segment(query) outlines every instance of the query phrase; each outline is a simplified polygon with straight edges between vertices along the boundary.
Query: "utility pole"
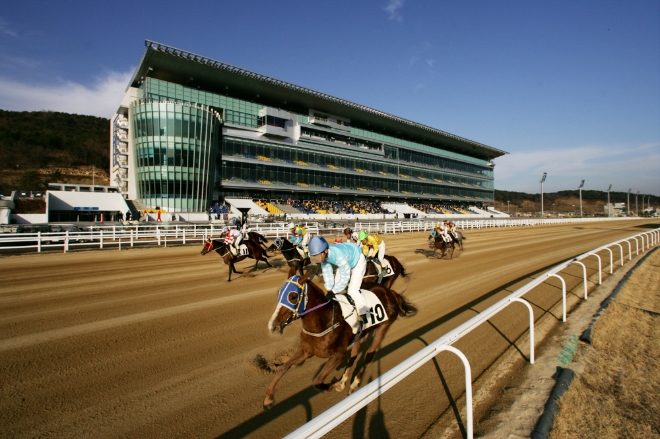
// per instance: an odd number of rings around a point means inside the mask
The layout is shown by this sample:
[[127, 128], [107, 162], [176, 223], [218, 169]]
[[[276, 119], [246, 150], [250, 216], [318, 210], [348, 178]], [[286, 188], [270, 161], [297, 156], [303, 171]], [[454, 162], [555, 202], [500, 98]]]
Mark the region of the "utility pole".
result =
[[638, 199], [639, 191], [637, 191], [636, 198], [635, 197], [636, 203], [636, 214], [637, 218], [639, 216], [638, 209]]
[[546, 179], [547, 175], [547, 172], [544, 172], [540, 181], [541, 187], [541, 217], [544, 217], [543, 200], [543, 184]]
[[584, 186], [585, 180], [583, 179], [580, 184], [579, 189], [580, 208], [580, 215], [581, 219], [583, 217], [582, 204], [582, 198], [581, 194], [583, 186]]
[[608, 188], [608, 218], [611, 217], [611, 209], [610, 196], [610, 192], [612, 185], [610, 184]]
[[630, 187], [628, 191], [627, 204], [627, 216], [630, 217], [630, 195], [631, 189]]

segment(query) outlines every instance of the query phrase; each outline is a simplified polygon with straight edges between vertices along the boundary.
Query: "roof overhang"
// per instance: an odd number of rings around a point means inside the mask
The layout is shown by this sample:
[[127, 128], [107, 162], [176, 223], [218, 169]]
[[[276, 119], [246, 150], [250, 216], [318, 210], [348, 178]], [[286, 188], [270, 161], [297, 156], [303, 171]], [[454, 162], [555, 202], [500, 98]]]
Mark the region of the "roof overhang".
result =
[[308, 114], [309, 108], [350, 119], [352, 127], [359, 128], [482, 159], [489, 160], [507, 154], [507, 152], [374, 109], [283, 81], [272, 78], [183, 50], [146, 40], [146, 50], [133, 76], [130, 86], [137, 88], [146, 76], [218, 94], [226, 94], [236, 98], [302, 114]]

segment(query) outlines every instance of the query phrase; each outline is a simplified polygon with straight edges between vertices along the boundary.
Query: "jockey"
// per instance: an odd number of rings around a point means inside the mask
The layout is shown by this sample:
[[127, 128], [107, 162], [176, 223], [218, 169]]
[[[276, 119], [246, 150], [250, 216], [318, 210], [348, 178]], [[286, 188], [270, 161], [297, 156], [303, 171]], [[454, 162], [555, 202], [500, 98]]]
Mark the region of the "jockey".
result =
[[300, 226], [295, 226], [292, 222], [289, 225], [290, 232], [292, 236], [292, 244], [302, 249], [306, 255], [308, 253], [308, 246], [310, 238], [310, 235], [304, 227]]
[[455, 230], [456, 226], [455, 225], [452, 221], [446, 219], [445, 224], [448, 234], [449, 234], [455, 239], [456, 239]]
[[367, 257], [371, 256], [375, 258], [377, 254], [377, 259], [381, 267], [385, 268], [386, 266], [384, 258], [385, 254], [385, 244], [381, 237], [377, 235], [369, 234], [364, 230], [359, 233], [358, 238], [362, 244], [362, 248], [363, 254]]
[[359, 236], [357, 231], [354, 231], [350, 228], [345, 228], [343, 231], [344, 235], [346, 236], [347, 242], [356, 244], [360, 247], [361, 247], [361, 243], [357, 236]]
[[238, 230], [234, 230], [227, 228], [229, 227], [224, 227], [222, 231], [221, 237], [224, 237], [224, 243], [227, 244], [235, 255], [240, 255], [240, 244], [244, 236]]
[[[330, 246], [322, 236], [316, 236], [311, 239], [309, 246], [310, 257], [312, 262], [321, 264], [325, 287], [328, 292], [325, 298], [330, 299], [346, 288], [346, 293], [353, 301], [359, 317], [353, 330], [354, 334], [360, 332], [367, 312], [366, 302], [360, 291], [360, 287], [366, 270], [366, 260], [358, 247], [349, 243], [341, 243]], [[335, 275], [333, 266], [337, 267]]]
[[436, 225], [436, 229], [435, 229], [439, 236], [441, 236], [446, 243], [451, 243], [452, 241], [451, 237], [448, 234], [448, 228], [445, 221], [445, 223], [440, 223]]

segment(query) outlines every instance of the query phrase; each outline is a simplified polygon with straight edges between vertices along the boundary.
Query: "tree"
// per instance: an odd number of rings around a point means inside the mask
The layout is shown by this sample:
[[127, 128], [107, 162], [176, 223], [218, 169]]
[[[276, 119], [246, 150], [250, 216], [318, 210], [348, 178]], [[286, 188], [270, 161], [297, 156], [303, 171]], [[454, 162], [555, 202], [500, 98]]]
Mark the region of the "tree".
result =
[[41, 179], [37, 171], [30, 170], [23, 172], [19, 182], [22, 189], [27, 190], [43, 190], [45, 187], [44, 183]]

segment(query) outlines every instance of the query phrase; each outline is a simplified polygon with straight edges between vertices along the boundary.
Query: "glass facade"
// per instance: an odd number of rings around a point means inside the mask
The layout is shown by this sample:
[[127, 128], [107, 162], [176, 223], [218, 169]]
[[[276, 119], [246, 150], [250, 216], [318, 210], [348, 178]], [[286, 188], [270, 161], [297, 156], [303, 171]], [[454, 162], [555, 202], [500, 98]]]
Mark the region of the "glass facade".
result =
[[216, 152], [220, 143], [222, 120], [219, 113], [207, 107], [171, 102], [136, 101], [131, 107], [132, 127], [137, 175], [137, 198], [139, 202], [152, 206], [158, 206], [176, 211], [203, 211], [212, 200], [212, 187], [216, 166]]
[[[131, 120], [138, 200], [146, 205], [163, 207], [177, 211], [202, 211], [215, 199], [249, 190], [254, 196], [288, 192], [300, 192], [298, 197], [305, 199], [305, 193], [322, 192], [330, 196], [358, 197], [362, 195], [417, 200], [453, 199], [480, 202], [492, 201], [494, 188], [493, 171], [488, 161], [353, 127], [350, 123], [334, 116], [328, 121], [315, 112], [313, 116], [288, 113], [278, 109], [278, 113], [291, 114], [291, 119], [268, 114], [264, 105], [147, 77], [140, 87], [138, 101], [131, 106]], [[268, 127], [283, 128], [285, 133], [275, 140], [263, 134]], [[246, 138], [234, 127], [231, 135], [222, 135], [223, 126], [230, 128], [237, 125], [248, 128]], [[290, 120], [299, 128], [295, 130], [284, 129]]]

